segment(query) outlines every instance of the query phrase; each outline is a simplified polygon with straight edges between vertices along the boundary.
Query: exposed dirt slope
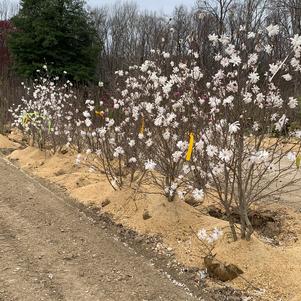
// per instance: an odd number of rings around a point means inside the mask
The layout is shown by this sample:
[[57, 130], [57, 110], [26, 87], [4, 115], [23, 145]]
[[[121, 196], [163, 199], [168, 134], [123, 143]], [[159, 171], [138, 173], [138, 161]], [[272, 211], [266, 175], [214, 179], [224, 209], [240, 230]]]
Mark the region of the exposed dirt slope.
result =
[[11, 141], [10, 139], [5, 136], [0, 134], [0, 149], [9, 149], [14, 150], [20, 147], [20, 146], [21, 145], [16, 142]]

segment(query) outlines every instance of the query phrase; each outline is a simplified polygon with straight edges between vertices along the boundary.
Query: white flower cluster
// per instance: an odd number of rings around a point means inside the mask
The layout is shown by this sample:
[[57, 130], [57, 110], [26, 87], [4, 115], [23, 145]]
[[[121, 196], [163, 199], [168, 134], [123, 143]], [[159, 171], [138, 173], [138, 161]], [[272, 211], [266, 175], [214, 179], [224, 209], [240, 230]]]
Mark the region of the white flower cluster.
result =
[[[46, 76], [36, 80], [31, 88], [27, 88], [24, 84], [24, 89], [27, 95], [21, 99], [21, 103], [18, 105], [11, 108], [10, 111], [13, 118], [13, 126], [19, 127], [34, 138], [40, 147], [45, 147], [50, 146], [55, 149], [71, 142], [76, 129], [74, 120], [76, 116], [76, 111], [73, 106], [76, 101], [76, 97], [72, 90], [72, 84], [69, 80], [64, 84], [60, 86], [58, 77], [52, 79]], [[47, 66], [42, 67], [47, 71]]]
[[215, 229], [210, 233], [209, 233], [204, 229], [200, 229], [197, 234], [197, 235], [200, 240], [205, 242], [209, 244], [213, 244], [214, 243], [218, 240], [223, 236], [223, 231], [217, 228], [213, 228]]

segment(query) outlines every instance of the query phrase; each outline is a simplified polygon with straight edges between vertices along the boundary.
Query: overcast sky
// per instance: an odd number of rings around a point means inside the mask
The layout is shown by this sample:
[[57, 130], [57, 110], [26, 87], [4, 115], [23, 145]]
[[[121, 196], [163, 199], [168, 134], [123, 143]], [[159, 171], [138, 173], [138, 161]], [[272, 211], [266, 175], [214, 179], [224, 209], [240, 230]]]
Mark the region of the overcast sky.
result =
[[[188, 7], [192, 7], [196, 1], [194, 0], [137, 0], [133, 2], [135, 2], [138, 4], [141, 9], [155, 10], [161, 12], [168, 13], [172, 12], [173, 8], [176, 6], [183, 4]], [[96, 6], [100, 6], [110, 4], [112, 4], [116, 2], [125, 2], [125, 0], [120, 0], [116, 1], [112, 0], [87, 0], [87, 3], [91, 6], [95, 7]]]
[[[161, 12], [168, 14], [172, 12], [175, 6], [178, 6], [182, 4], [190, 8], [196, 3], [196, 0], [135, 0], [137, 1], [129, 0], [86, 0], [88, 5], [92, 7], [99, 7], [105, 5], [112, 5], [117, 2], [121, 3], [127, 1], [131, 2], [132, 1], [138, 4], [139, 8], [143, 10], [145, 9], [150, 10]], [[17, 3], [19, 3], [19, 0], [9, 0], [9, 1]]]

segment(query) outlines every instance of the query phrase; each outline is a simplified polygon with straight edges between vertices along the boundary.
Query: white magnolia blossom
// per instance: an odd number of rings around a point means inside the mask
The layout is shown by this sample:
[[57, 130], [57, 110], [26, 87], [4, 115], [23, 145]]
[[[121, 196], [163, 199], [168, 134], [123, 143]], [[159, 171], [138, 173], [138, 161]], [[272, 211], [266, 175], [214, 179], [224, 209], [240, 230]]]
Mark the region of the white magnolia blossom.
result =
[[252, 128], [256, 133], [259, 129], [259, 125], [258, 122], [255, 121], [253, 124]]
[[247, 37], [249, 38], [247, 39], [252, 39], [256, 37], [256, 34], [253, 32], [249, 32]]
[[204, 191], [201, 189], [194, 189], [192, 192], [192, 194], [195, 200], [199, 201], [203, 200], [204, 196]]
[[267, 27], [266, 28], [268, 32], [268, 36], [271, 37], [278, 35], [280, 30], [279, 25], [273, 25], [271, 24]]
[[229, 62], [233, 64], [233, 66], [239, 66], [241, 63], [241, 59], [237, 54], [233, 53], [230, 58]]
[[78, 154], [76, 158], [75, 163], [76, 165], [80, 165], [82, 158], [81, 159], [81, 154]]
[[210, 239], [211, 237], [211, 242], [214, 242], [221, 238], [223, 234], [223, 231], [217, 228], [214, 228], [214, 229], [211, 234]]
[[231, 160], [233, 153], [231, 150], [224, 149], [219, 152], [219, 156], [220, 160], [221, 160], [227, 163], [228, 162]]
[[237, 121], [229, 125], [229, 133], [232, 134], [233, 134], [237, 133], [240, 129], [240, 125], [239, 121]]
[[89, 127], [92, 125], [92, 121], [88, 118], [86, 118], [85, 120], [85, 124], [88, 128]]
[[285, 73], [282, 77], [287, 81], [291, 81], [292, 80], [292, 76], [288, 73], [286, 75]]
[[113, 155], [116, 159], [117, 158], [125, 153], [124, 149], [120, 146], [119, 146], [117, 147], [116, 147], [114, 152]]
[[153, 170], [155, 169], [157, 164], [153, 161], [151, 160], [147, 160], [144, 165], [146, 170]]
[[217, 228], [213, 228], [215, 229], [209, 235], [208, 232], [204, 229], [200, 229], [197, 234], [198, 238], [203, 241], [209, 243], [207, 244], [212, 244], [216, 242], [218, 240], [223, 236], [223, 231]]
[[292, 136], [300, 139], [301, 137], [301, 130], [296, 130], [295, 132], [291, 133]]
[[220, 36], [222, 37], [219, 38], [219, 42], [223, 45], [225, 46], [229, 44], [230, 40], [229, 36], [228, 36], [224, 34]]
[[217, 155], [218, 151], [218, 148], [216, 146], [212, 145], [208, 145], [206, 151], [208, 156], [212, 158], [213, 157], [216, 155]]
[[256, 64], [258, 60], [258, 55], [257, 53], [253, 53], [249, 55], [248, 64], [248, 65], [252, 66]]
[[129, 159], [129, 163], [136, 163], [137, 161], [138, 160], [134, 157], [132, 157]]
[[286, 124], [287, 124], [288, 120], [288, 119], [284, 113], [281, 118], [275, 123], [275, 128], [277, 131], [281, 131]]
[[223, 104], [224, 106], [227, 105], [232, 105], [234, 100], [234, 96], [231, 95], [227, 97], [223, 100]]
[[291, 42], [294, 49], [296, 49], [300, 47], [301, 47], [301, 36], [297, 34], [292, 38], [291, 37]]
[[208, 36], [209, 40], [210, 41], [214, 43], [217, 43], [219, 39], [219, 38], [216, 34], [212, 33], [214, 34], [211, 34]]
[[136, 144], [135, 140], [130, 140], [128, 144], [129, 144], [130, 147], [136, 146], [134, 145]]
[[290, 97], [289, 100], [288, 104], [289, 108], [293, 109], [297, 107], [298, 103], [297, 99], [293, 97]]
[[169, 140], [170, 138], [170, 133], [167, 129], [163, 134], [163, 138], [166, 140]]
[[273, 76], [277, 73], [279, 69], [279, 65], [277, 64], [273, 64], [275, 63], [269, 65], [270, 71]]
[[287, 155], [287, 159], [292, 162], [295, 162], [297, 157], [296, 155], [297, 154], [293, 152], [289, 152]]
[[268, 161], [270, 157], [270, 156], [269, 152], [268, 152], [264, 150], [261, 150], [256, 152], [250, 157], [250, 161], [253, 163], [260, 164], [260, 163], [264, 163], [268, 162]]
[[200, 229], [197, 234], [197, 235], [199, 239], [204, 241], [205, 240], [207, 239], [208, 235], [206, 230], [204, 229]]
[[271, 54], [273, 49], [272, 46], [268, 45], [267, 44], [264, 48], [264, 50], [267, 54]]
[[251, 72], [248, 77], [250, 81], [252, 84], [256, 84], [259, 80], [260, 78], [258, 73], [256, 72]]
[[181, 158], [182, 156], [182, 152], [181, 151], [177, 151], [172, 154], [173, 160], [174, 162], [178, 162]]
[[164, 52], [163, 53], [163, 57], [166, 59], [170, 58], [170, 53]]

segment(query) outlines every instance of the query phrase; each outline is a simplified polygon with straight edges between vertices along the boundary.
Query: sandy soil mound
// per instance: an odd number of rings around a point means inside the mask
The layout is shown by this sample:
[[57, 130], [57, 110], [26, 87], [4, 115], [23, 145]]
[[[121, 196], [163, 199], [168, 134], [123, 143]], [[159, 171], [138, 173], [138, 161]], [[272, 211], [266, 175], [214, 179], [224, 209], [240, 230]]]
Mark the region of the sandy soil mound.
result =
[[[197, 232], [201, 227], [209, 231], [216, 227], [223, 229], [224, 237], [216, 246], [215, 251], [219, 260], [239, 266], [244, 272], [243, 277], [252, 283], [252, 285], [261, 289], [259, 300], [279, 300], [296, 301], [300, 300], [301, 282], [301, 241], [297, 241], [288, 245], [284, 244], [276, 247], [257, 234], [253, 238], [251, 242], [240, 241], [233, 243], [230, 238], [227, 222], [204, 214], [195, 208], [181, 201], [169, 202], [159, 195], [144, 194], [138, 195], [133, 201], [133, 191], [128, 190], [122, 191], [114, 191], [106, 181], [105, 176], [89, 172], [88, 166], [79, 166], [75, 165], [76, 154], [69, 153], [52, 156], [31, 147], [21, 150], [17, 150], [10, 155], [10, 159], [18, 160], [20, 166], [27, 168], [35, 175], [47, 178], [51, 181], [65, 187], [73, 197], [86, 204], [93, 204], [99, 206], [106, 205], [102, 210], [111, 214], [116, 221], [143, 234], [160, 235], [163, 239], [164, 245], [174, 253], [178, 261], [186, 265], [203, 268], [203, 262], [202, 258], [205, 254], [204, 248], [192, 232], [191, 227]], [[300, 214], [289, 211], [296, 235], [300, 237], [301, 229]], [[237, 278], [231, 283], [234, 287], [246, 289], [250, 292], [255, 292], [250, 284], [241, 278]], [[144, 220], [143, 215], [147, 210], [148, 218]]]
[[26, 141], [26, 139], [22, 131], [21, 130], [17, 128], [13, 128], [8, 136], [8, 137], [10, 140], [21, 144], [25, 142], [23, 141]]
[[45, 160], [50, 156], [46, 153], [48, 152], [43, 152], [36, 148], [30, 146], [26, 148], [21, 150], [17, 150], [11, 153], [8, 157], [10, 160], [14, 160], [19, 162], [20, 167], [27, 169], [36, 169], [44, 164]]
[[5, 136], [0, 134], [0, 149], [18, 149], [20, 146], [21, 145], [17, 143], [12, 141]]

